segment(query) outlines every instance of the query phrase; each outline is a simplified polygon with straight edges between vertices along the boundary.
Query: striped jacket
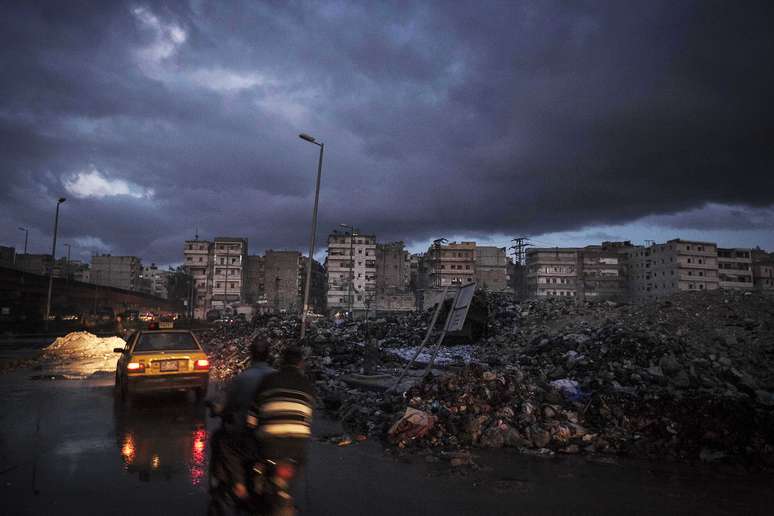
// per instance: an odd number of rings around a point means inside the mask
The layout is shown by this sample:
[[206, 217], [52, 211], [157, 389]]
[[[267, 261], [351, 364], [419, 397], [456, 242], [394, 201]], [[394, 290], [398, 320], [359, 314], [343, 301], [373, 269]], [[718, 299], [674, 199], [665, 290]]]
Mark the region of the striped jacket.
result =
[[247, 422], [252, 429], [265, 452], [277, 451], [269, 454], [278, 454], [283, 449], [293, 449], [292, 456], [303, 452], [304, 444], [311, 435], [311, 426], [315, 397], [312, 385], [297, 367], [286, 367], [265, 377], [257, 389], [255, 399], [249, 414]]

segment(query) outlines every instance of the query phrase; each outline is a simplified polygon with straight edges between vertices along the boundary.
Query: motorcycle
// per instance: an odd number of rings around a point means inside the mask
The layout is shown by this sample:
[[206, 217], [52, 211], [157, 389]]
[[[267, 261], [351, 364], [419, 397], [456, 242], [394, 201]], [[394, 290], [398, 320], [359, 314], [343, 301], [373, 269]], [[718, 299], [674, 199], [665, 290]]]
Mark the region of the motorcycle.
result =
[[209, 476], [209, 485], [210, 501], [207, 514], [214, 515], [229, 514], [235, 511], [241, 514], [248, 514], [274, 516], [291, 516], [295, 514], [294, 501], [290, 490], [291, 484], [298, 471], [296, 462], [289, 459], [277, 459], [261, 458], [257, 460], [246, 458], [244, 466], [248, 473], [247, 496], [239, 499], [232, 491], [234, 484], [224, 463], [223, 448], [227, 438], [227, 432], [224, 425], [224, 416], [221, 405], [208, 401], [206, 404], [212, 417], [221, 418], [221, 425], [212, 435], [210, 448], [211, 452]]

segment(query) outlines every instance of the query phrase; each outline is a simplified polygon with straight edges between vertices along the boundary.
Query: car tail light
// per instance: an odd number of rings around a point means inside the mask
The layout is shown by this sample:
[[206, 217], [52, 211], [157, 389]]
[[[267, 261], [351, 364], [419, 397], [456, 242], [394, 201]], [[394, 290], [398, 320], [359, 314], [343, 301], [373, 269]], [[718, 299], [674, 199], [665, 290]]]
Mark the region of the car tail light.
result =
[[145, 363], [131, 362], [127, 364], [127, 370], [134, 372], [144, 372], [145, 368]]
[[286, 463], [277, 463], [275, 470], [275, 476], [283, 480], [288, 481], [294, 477], [295, 473], [295, 468], [292, 464]]
[[209, 368], [209, 361], [206, 359], [200, 359], [195, 361], [194, 365], [194, 369], [197, 370], [208, 370]]

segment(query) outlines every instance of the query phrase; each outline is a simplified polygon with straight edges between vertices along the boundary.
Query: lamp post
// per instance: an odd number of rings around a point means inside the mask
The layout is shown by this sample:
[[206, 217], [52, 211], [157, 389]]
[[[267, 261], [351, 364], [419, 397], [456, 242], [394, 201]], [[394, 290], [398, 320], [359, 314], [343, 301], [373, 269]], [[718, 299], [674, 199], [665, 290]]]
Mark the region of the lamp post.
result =
[[312, 261], [314, 256], [316, 243], [316, 233], [321, 176], [324, 148], [324, 142], [317, 142], [315, 138], [305, 133], [300, 133], [299, 137], [304, 140], [320, 147], [316, 180], [315, 197], [312, 221], [309, 255], [306, 265], [306, 278], [302, 311], [300, 339], [304, 339], [306, 328], [306, 318], [309, 307], [309, 297], [311, 281]]
[[24, 249], [24, 253], [26, 256], [27, 252], [28, 242], [28, 237], [29, 229], [24, 227], [18, 227], [18, 230], [26, 232], [25, 233]]
[[71, 244], [67, 243], [63, 244], [63, 246], [67, 248], [67, 257], [65, 267], [65, 275], [67, 282], [69, 282], [70, 276], [70, 262], [71, 248]]
[[50, 314], [53, 282], [53, 271], [55, 259], [58, 224], [59, 211], [60, 205], [67, 200], [64, 198], [59, 198], [57, 202], [56, 209], [54, 229], [53, 238], [51, 260], [51, 268], [49, 274], [49, 280], [47, 298], [45, 317], [45, 325], [47, 329]]
[[350, 268], [348, 291], [348, 311], [351, 317], [352, 314], [354, 287], [353, 285], [354, 279], [354, 228], [352, 225], [343, 224], [339, 224], [340, 227], [350, 230], [350, 265], [349, 270]]

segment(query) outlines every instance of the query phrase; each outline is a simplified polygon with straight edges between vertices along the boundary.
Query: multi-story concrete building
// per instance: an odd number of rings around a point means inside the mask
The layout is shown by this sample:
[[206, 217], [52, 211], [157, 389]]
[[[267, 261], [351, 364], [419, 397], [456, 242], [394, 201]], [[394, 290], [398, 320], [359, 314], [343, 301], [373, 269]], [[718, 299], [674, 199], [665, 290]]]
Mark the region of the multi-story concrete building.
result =
[[405, 250], [403, 241], [381, 244], [376, 244], [376, 289], [378, 293], [393, 292], [408, 292], [411, 275], [411, 265], [408, 251]]
[[52, 262], [50, 254], [16, 254], [15, 261], [15, 267], [20, 270], [33, 274], [42, 275], [48, 275], [51, 269]]
[[505, 248], [501, 248], [493, 246], [476, 246], [475, 251], [475, 276], [478, 288], [491, 291], [503, 291], [508, 290], [509, 286], [508, 277], [508, 265], [509, 261], [507, 257]]
[[243, 288], [245, 299], [245, 303], [252, 304], [260, 304], [265, 305], [266, 303], [263, 297], [264, 289], [264, 257], [257, 255], [248, 255], [246, 259], [244, 273], [244, 284]]
[[365, 310], [367, 303], [371, 302], [376, 290], [376, 239], [374, 235], [363, 234], [355, 230], [353, 236], [348, 232], [335, 231], [329, 235], [326, 261], [327, 283], [328, 287], [327, 300], [328, 309], [351, 309], [355, 311]]
[[680, 291], [691, 291], [714, 290], [719, 288], [717, 246], [713, 243], [675, 239], [662, 244], [654, 244], [650, 246], [634, 246], [626, 251], [629, 264], [629, 278], [630, 294], [636, 298], [662, 297]]
[[576, 291], [578, 248], [556, 248], [531, 248], [526, 251], [526, 258], [527, 288], [532, 296], [543, 297], [559, 296], [564, 297], [575, 297]]
[[296, 312], [301, 310], [301, 280], [302, 276], [301, 263], [301, 254], [297, 251], [283, 251], [267, 250], [265, 254], [264, 271], [264, 294], [268, 305], [274, 312], [285, 311], [291, 311]]
[[774, 253], [767, 253], [760, 249], [754, 249], [751, 253], [752, 258], [753, 280], [755, 289], [765, 291], [774, 291]]
[[476, 267], [475, 257], [476, 247], [476, 242], [453, 242], [446, 244], [434, 242], [428, 250], [425, 256], [425, 261], [428, 277], [429, 288], [436, 288], [471, 283], [475, 281]]
[[[312, 312], [322, 314], [326, 312], [326, 282], [325, 267], [319, 262], [313, 259], [311, 270], [311, 283], [309, 297], [309, 307]], [[300, 277], [298, 306], [303, 308], [303, 298], [306, 279], [306, 266], [308, 257], [301, 255], [299, 263], [299, 273]]]
[[727, 248], [717, 248], [717, 254], [719, 287], [723, 289], [748, 290], [753, 289], [753, 283], [754, 277], [752, 263], [751, 249]]
[[209, 241], [200, 240], [198, 239], [185, 241], [184, 248], [184, 266], [187, 272], [192, 275], [194, 283], [195, 292], [193, 306], [194, 304], [194, 317], [198, 319], [204, 319], [207, 313], [211, 308], [212, 295], [213, 259], [213, 244]]
[[215, 237], [213, 245], [213, 251], [212, 300], [211, 304], [212, 308], [222, 310], [244, 302], [243, 292], [244, 276], [244, 267], [247, 255], [247, 239], [235, 237]]
[[591, 245], [577, 249], [576, 274], [576, 297], [583, 299], [617, 299], [626, 297], [628, 293], [626, 250], [631, 247], [631, 242], [603, 242], [602, 245]]
[[140, 291], [142, 283], [142, 266], [139, 258], [132, 256], [114, 256], [107, 254], [103, 255], [96, 255], [92, 257], [90, 277], [91, 283], [103, 286], [108, 286], [127, 290]]
[[162, 298], [167, 299], [168, 295], [168, 291], [167, 289], [170, 272], [159, 268], [154, 264], [153, 264], [142, 267], [142, 277], [143, 283], [147, 281], [147, 293]]

